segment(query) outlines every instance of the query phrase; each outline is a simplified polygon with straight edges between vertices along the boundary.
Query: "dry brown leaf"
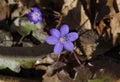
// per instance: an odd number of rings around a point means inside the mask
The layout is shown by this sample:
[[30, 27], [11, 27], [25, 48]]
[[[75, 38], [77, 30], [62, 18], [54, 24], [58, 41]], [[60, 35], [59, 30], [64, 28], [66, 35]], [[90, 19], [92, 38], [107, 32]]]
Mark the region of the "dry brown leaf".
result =
[[42, 82], [61, 82], [58, 78], [58, 76], [56, 75], [52, 75], [54, 76], [48, 77], [46, 76], [43, 80]]
[[64, 16], [66, 16], [70, 10], [71, 10], [77, 6], [77, 4], [78, 0], [64, 0], [64, 4], [62, 8], [62, 11], [61, 11]]
[[70, 26], [70, 30], [76, 30], [74, 29], [78, 30], [82, 28], [80, 27], [87, 29], [91, 29], [91, 23], [89, 19], [88, 15], [87, 15], [82, 3], [80, 2], [82, 1], [76, 0], [70, 0], [72, 1], [66, 0], [66, 3], [63, 5], [61, 13], [62, 11], [63, 15], [63, 19], [62, 22], [68, 24]]
[[116, 13], [110, 21], [110, 24], [112, 36], [114, 46], [117, 42], [116, 43], [118, 36], [118, 35], [120, 32], [120, 13], [117, 13], [117, 15]]
[[97, 0], [96, 4], [97, 3], [96, 9], [95, 7], [96, 11], [95, 14], [96, 12], [95, 23], [94, 21], [95, 26], [94, 27], [97, 31], [100, 37], [108, 37], [110, 40], [111, 36], [111, 31], [104, 21], [105, 20], [108, 18], [111, 19], [109, 18], [114, 17], [112, 16], [116, 14], [116, 12], [120, 11], [118, 9], [116, 0], [110, 0], [112, 1], [108, 0]]
[[107, 24], [108, 23], [111, 21], [109, 20], [110, 18], [107, 19], [107, 17], [103, 19], [102, 19], [99, 24], [100, 25], [96, 26], [96, 28], [94, 29], [96, 29], [98, 34], [100, 37], [104, 37], [109, 36], [107, 37], [111, 38], [111, 32], [110, 27], [103, 21], [106, 20], [107, 20]]
[[6, 5], [8, 4], [4, 1], [6, 0], [0, 0], [0, 20], [2, 20], [6, 19], [9, 15], [9, 5]]
[[89, 78], [90, 79], [92, 75], [92, 74], [89, 68], [88, 68], [83, 65], [81, 67], [77, 67], [73, 69], [77, 72], [76, 73], [74, 78], [74, 82], [87, 82]]
[[120, 79], [116, 81], [116, 82], [120, 82]]
[[61, 62], [55, 62], [53, 65], [49, 66], [48, 67], [45, 74], [43, 75], [43, 79], [48, 76], [48, 77], [52, 75], [53, 75], [54, 72], [59, 69], [65, 66], [66, 66], [66, 64]]
[[69, 74], [63, 70], [62, 70], [58, 73], [57, 74], [57, 75], [60, 81], [63, 82], [74, 82], [72, 78], [70, 78]]
[[[96, 29], [100, 37], [102, 36], [103, 37], [107, 37], [107, 35], [110, 39], [112, 36], [112, 41], [113, 45], [116, 45], [117, 43], [118, 35], [120, 32], [120, 13], [117, 13], [113, 16], [109, 17], [105, 17], [102, 19], [98, 25], [97, 27], [96, 25]], [[104, 20], [108, 20], [109, 22], [108, 26], [104, 21]]]
[[88, 16], [87, 16], [85, 11], [83, 5], [81, 5], [81, 17], [80, 26], [81, 26], [87, 29], [91, 29], [91, 24], [89, 19]]
[[35, 67], [37, 71], [38, 70], [47, 70], [47, 66], [43, 65], [39, 65]]
[[115, 3], [115, 0], [100, 0], [96, 3], [98, 4], [95, 4], [96, 6], [95, 10], [96, 8], [96, 17], [95, 21], [98, 22], [102, 20], [105, 16], [113, 16], [117, 11], [114, 7], [113, 3]]
[[56, 75], [50, 76], [46, 76], [44, 77], [42, 82], [74, 82], [72, 78], [70, 78], [69, 74], [63, 70], [59, 71], [61, 72], [54, 74]]
[[120, 0], [116, 0], [116, 3], [118, 7], [118, 8], [120, 12]]
[[79, 39], [80, 43], [81, 41], [81, 46], [83, 50], [85, 55], [86, 55], [88, 59], [91, 58], [91, 57], [93, 53], [96, 49], [96, 48], [98, 45], [99, 44], [95, 41], [98, 40], [98, 36], [94, 31], [90, 30], [86, 30], [81, 32], [80, 33], [84, 32], [85, 33], [81, 35]]

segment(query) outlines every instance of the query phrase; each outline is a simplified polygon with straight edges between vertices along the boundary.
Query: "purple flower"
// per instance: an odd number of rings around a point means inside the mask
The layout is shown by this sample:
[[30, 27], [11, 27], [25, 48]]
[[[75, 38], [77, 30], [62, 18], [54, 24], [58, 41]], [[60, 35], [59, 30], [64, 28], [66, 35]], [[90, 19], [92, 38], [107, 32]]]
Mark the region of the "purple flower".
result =
[[61, 26], [60, 31], [58, 29], [54, 29], [56, 28], [50, 30], [51, 37], [50, 35], [46, 40], [47, 43], [51, 45], [55, 45], [54, 49], [54, 53], [57, 55], [58, 55], [62, 52], [63, 48], [67, 50], [67, 51], [71, 51], [71, 53], [74, 49], [74, 46], [72, 42], [76, 40], [77, 38], [78, 40], [78, 33], [74, 32], [69, 33], [69, 26], [65, 24]]
[[34, 7], [32, 11], [28, 13], [29, 18], [30, 16], [30, 21], [34, 23], [35, 24], [36, 24], [41, 21], [42, 21], [42, 14], [39, 10], [38, 8]]

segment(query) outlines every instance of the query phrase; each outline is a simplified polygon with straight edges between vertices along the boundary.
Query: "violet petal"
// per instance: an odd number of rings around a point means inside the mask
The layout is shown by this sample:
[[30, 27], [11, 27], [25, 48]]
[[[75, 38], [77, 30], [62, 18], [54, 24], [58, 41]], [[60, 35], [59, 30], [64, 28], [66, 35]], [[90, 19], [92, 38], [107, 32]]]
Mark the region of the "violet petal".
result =
[[33, 21], [32, 17], [29, 18], [30, 22], [33, 22], [34, 20]]
[[42, 21], [42, 16], [39, 16], [38, 19], [40, 21]]
[[32, 14], [34, 13], [30, 12], [28, 14], [29, 17], [32, 17]]
[[65, 36], [69, 31], [69, 26], [65, 24], [63, 25], [62, 25], [60, 29], [61, 37]]
[[64, 48], [68, 51], [73, 51], [74, 50], [74, 46], [72, 42], [71, 41], [67, 41], [63, 43]]
[[46, 40], [47, 43], [53, 45], [54, 45], [59, 41], [58, 38], [57, 38], [53, 36], [49, 36]]
[[36, 7], [34, 7], [33, 10], [33, 12], [39, 12], [39, 9]]
[[54, 50], [54, 54], [59, 55], [60, 55], [61, 51], [62, 53], [63, 48], [63, 44], [60, 42], [59, 42], [55, 45]]
[[35, 25], [36, 24], [40, 21], [38, 20], [35, 20], [33, 21]]
[[60, 32], [56, 29], [51, 29], [50, 32], [51, 35], [56, 37], [59, 38], [60, 36]]
[[72, 32], [66, 35], [66, 39], [70, 41], [74, 41], [78, 39], [78, 33], [74, 32]]

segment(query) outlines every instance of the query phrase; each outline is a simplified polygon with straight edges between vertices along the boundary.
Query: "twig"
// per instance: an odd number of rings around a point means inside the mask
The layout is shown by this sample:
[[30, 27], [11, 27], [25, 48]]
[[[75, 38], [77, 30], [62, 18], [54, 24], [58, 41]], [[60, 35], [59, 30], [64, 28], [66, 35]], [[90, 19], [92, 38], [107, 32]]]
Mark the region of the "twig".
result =
[[81, 63], [77, 56], [75, 52], [73, 51], [74, 56], [77, 62], [81, 65]]

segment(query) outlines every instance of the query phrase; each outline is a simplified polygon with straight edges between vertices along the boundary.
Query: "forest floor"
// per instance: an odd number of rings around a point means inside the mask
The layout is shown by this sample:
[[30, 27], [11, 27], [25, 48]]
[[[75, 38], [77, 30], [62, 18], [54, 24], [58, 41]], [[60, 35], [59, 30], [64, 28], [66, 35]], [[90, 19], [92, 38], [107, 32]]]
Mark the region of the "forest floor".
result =
[[[120, 14], [119, 12], [120, 8], [119, 6], [120, 2], [117, 0], [59, 0], [4, 0], [0, 0], [0, 82], [120, 82], [120, 35], [119, 37], [120, 31]], [[65, 50], [61, 53], [59, 57], [53, 53], [54, 46], [47, 44], [46, 39], [50, 34], [50, 29], [54, 28], [58, 29], [66, 23], [69, 27], [70, 32], [77, 32], [79, 37], [74, 43], [74, 52], [69, 52]], [[42, 21], [37, 24], [34, 24], [29, 21], [28, 13], [33, 11], [34, 8], [38, 8], [42, 14]]]

